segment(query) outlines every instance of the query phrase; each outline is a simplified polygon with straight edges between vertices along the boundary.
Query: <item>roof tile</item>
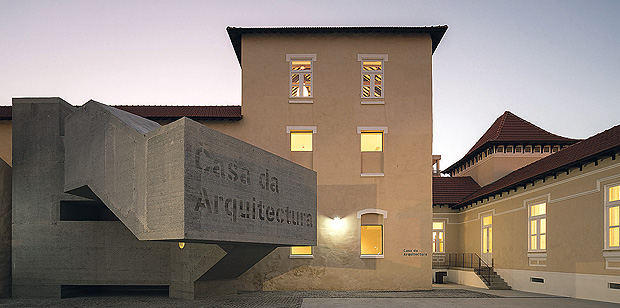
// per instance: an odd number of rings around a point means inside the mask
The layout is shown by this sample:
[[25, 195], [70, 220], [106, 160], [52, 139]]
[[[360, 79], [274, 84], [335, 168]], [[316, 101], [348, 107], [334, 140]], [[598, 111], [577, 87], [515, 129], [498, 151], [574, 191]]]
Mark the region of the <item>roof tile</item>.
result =
[[467, 176], [465, 177], [433, 177], [432, 186], [433, 204], [450, 205], [458, 204], [460, 202], [466, 197], [470, 195], [474, 192], [480, 189], [480, 187], [472, 177]]

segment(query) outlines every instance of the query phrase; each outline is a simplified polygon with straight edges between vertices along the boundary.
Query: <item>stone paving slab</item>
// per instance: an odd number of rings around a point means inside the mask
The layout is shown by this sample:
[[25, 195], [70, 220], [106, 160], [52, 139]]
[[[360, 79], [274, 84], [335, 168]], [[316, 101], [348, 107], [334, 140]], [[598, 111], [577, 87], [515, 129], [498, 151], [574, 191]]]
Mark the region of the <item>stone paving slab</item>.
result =
[[502, 308], [533, 307], [556, 308], [584, 308], [588, 307], [597, 308], [603, 308], [620, 307], [620, 304], [591, 301], [571, 298], [561, 298], [557, 297], [553, 298], [541, 298], [536, 298], [351, 298], [347, 299], [311, 298], [304, 299], [302, 308], [311, 308], [326, 307], [335, 308], [366, 307], [415, 308], [419, 307], [430, 308], [444, 308], [449, 307], [470, 308], [485, 307]]
[[[340, 300], [342, 304], [354, 299], [363, 299], [367, 300], [380, 299], [394, 299], [449, 298], [492, 298], [496, 296], [468, 290], [446, 289], [444, 290], [420, 291], [271, 291], [244, 293], [236, 295], [216, 297], [198, 300], [188, 300], [174, 299], [163, 296], [115, 296], [81, 297], [58, 299], [0, 299], [0, 307], [216, 307], [232, 307], [236, 308], [257, 307], [289, 307], [293, 308], [306, 307], [303, 299], [315, 299]], [[313, 303], [320, 305], [308, 307], [326, 307], [319, 302]]]

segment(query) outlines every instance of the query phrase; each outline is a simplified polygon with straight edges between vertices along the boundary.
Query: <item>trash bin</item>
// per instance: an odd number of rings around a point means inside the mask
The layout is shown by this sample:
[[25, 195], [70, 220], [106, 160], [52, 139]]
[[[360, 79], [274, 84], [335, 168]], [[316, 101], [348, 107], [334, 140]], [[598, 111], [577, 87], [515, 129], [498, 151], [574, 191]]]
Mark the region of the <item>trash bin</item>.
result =
[[447, 276], [447, 272], [443, 271], [437, 271], [439, 272], [435, 272], [435, 283], [439, 284], [443, 284], [443, 277], [446, 276]]

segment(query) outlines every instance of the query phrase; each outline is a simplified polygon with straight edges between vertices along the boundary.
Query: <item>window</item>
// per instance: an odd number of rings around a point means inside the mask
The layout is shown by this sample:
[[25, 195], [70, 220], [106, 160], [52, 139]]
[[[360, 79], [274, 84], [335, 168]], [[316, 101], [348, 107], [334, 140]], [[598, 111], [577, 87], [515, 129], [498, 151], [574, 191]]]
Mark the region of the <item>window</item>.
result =
[[306, 54], [292, 55], [287, 53], [286, 59], [289, 64], [289, 98], [313, 98], [313, 71], [314, 61], [316, 61], [316, 55]]
[[529, 251], [542, 251], [546, 250], [546, 202], [535, 202], [528, 206], [529, 216]]
[[388, 59], [387, 54], [359, 54], [358, 59], [361, 63], [361, 97], [364, 98], [371, 99], [384, 98], [384, 64]]
[[611, 186], [607, 186], [607, 194], [605, 202], [606, 230], [606, 249], [620, 249], [620, 184], [616, 184]]
[[291, 151], [296, 152], [294, 151], [305, 152], [312, 152], [312, 143], [313, 131], [305, 131], [301, 130], [299, 131], [290, 131], [291, 141]]
[[432, 231], [433, 237], [433, 253], [443, 253], [445, 252], [444, 243], [444, 221], [433, 221], [432, 225], [433, 229], [433, 233]]
[[387, 218], [387, 212], [382, 210], [374, 209], [367, 209], [358, 212], [357, 215], [361, 220], [360, 233], [360, 250], [361, 258], [383, 258], [384, 250], [383, 244], [384, 242], [384, 233], [383, 224], [385, 218]]
[[312, 250], [312, 246], [292, 246], [290, 249], [290, 258], [313, 258]]
[[383, 170], [384, 164], [384, 157], [383, 153], [385, 144], [384, 137], [387, 132], [387, 127], [358, 127], [358, 132], [360, 136], [361, 166], [361, 176], [384, 176]]
[[289, 135], [290, 133], [290, 160], [309, 169], [313, 169], [313, 136], [316, 131], [316, 126], [287, 126], [286, 130]]

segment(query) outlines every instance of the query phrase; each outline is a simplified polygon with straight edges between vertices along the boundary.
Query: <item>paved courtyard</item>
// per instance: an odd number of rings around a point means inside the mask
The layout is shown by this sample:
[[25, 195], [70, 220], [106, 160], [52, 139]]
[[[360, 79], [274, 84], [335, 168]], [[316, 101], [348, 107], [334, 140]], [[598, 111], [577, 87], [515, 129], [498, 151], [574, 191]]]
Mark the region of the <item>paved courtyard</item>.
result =
[[0, 299], [0, 307], [180, 307], [281, 307], [302, 308], [328, 307], [332, 308], [370, 306], [383, 307], [445, 307], [449, 306], [468, 307], [480, 307], [489, 305], [495, 307], [541, 307], [550, 308], [559, 307], [563, 308], [582, 307], [620, 307], [620, 304], [605, 303], [514, 291], [496, 291], [472, 288], [458, 285], [434, 286], [433, 291], [292, 291], [252, 292], [199, 300], [189, 300], [173, 299], [161, 294], [150, 294], [141, 296], [127, 295], [80, 297], [57, 299]]

